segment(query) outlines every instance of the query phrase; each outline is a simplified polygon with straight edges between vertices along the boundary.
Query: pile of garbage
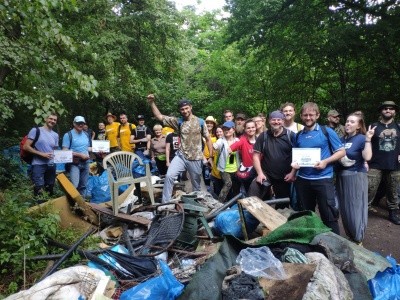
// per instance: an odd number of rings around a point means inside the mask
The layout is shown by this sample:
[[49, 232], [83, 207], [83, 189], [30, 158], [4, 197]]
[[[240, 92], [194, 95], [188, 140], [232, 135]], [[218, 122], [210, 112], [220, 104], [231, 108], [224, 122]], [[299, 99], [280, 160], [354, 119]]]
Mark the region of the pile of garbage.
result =
[[[277, 211], [257, 197], [242, 198], [240, 194], [223, 205], [206, 192], [187, 193], [177, 192], [175, 200], [166, 204], [144, 205], [138, 203], [133, 191], [121, 203], [118, 215], [114, 215], [108, 205], [80, 203], [83, 207], [79, 217], [64, 207], [60, 213], [61, 219], [68, 214], [69, 222], [75, 218], [84, 219], [88, 231], [73, 245], [66, 245], [58, 241], [49, 241], [51, 245], [67, 250], [63, 255], [45, 255], [27, 259], [51, 259], [55, 262], [35, 285], [28, 289], [10, 296], [5, 299], [209, 299], [367, 299], [390, 293], [397, 295], [399, 287], [388, 286], [399, 281], [400, 269], [392, 258], [386, 259], [359, 246], [331, 232], [313, 212]], [[98, 234], [103, 242], [96, 251], [81, 250], [79, 246], [85, 238], [92, 234]], [[78, 253], [83, 258], [80, 265], [58, 270], [61, 264], [74, 253]], [[61, 198], [56, 201], [70, 202], [73, 193]]]

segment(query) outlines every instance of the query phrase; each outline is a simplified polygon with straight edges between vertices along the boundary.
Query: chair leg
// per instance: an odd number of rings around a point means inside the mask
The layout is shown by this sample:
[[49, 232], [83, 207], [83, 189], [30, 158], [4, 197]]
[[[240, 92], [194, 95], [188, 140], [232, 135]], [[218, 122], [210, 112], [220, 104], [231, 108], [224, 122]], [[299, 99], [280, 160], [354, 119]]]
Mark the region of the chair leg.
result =
[[148, 190], [149, 195], [152, 205], [156, 204], [155, 203], [154, 194], [154, 190], [153, 186], [151, 182], [147, 182]]
[[113, 184], [113, 189], [112, 204], [113, 214], [115, 217], [118, 213], [118, 185]]

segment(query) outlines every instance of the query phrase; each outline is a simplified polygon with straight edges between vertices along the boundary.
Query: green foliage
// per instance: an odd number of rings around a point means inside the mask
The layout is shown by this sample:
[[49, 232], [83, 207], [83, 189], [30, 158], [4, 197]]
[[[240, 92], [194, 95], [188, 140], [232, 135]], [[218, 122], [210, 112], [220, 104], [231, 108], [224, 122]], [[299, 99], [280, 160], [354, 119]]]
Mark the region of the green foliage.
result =
[[46, 239], [50, 238], [55, 236], [58, 230], [59, 216], [56, 214], [43, 211], [39, 211], [34, 214], [28, 214], [27, 210], [29, 206], [29, 202], [24, 202], [20, 199], [26, 198], [20, 193], [14, 193], [7, 191], [0, 203], [0, 217], [2, 221], [0, 224], [0, 274], [14, 277], [14, 282], [19, 282], [23, 273], [23, 264], [25, 257], [30, 256], [47, 253], [47, 248]]

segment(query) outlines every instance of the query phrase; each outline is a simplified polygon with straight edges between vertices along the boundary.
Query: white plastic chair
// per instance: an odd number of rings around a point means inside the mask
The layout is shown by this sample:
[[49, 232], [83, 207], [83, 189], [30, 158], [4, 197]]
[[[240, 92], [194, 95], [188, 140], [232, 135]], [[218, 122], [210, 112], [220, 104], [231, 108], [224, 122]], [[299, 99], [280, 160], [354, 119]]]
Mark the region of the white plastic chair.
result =
[[[103, 165], [104, 169], [108, 171], [108, 179], [111, 191], [111, 196], [113, 212], [114, 216], [118, 214], [118, 190], [120, 186], [128, 184], [132, 184], [136, 183], [145, 182], [149, 193], [150, 199], [152, 204], [154, 204], [154, 191], [153, 186], [151, 180], [151, 174], [149, 164], [144, 164], [141, 158], [137, 155], [131, 152], [123, 151], [119, 151], [107, 155], [103, 160]], [[142, 177], [134, 177], [132, 167], [135, 160], [137, 160], [140, 165], [145, 167], [145, 175]]]

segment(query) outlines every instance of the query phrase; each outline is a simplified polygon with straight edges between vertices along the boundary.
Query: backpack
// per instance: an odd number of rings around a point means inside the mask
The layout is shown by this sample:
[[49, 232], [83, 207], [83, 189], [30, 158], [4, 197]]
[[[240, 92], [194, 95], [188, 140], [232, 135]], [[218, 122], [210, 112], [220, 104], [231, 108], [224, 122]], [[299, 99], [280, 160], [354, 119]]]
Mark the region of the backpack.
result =
[[[148, 127], [144, 125], [140, 131], [141, 131], [145, 132], [145, 136], [146, 136], [147, 128]], [[136, 126], [135, 131], [135, 137], [137, 140], [138, 136], [138, 126]]]
[[[288, 129], [286, 129], [287, 132], [288, 142], [289, 140], [292, 146], [294, 145], [295, 137], [297, 142], [297, 137], [294, 132]], [[262, 133], [264, 134], [264, 138], [262, 150], [261, 152], [263, 153], [266, 148], [267, 140], [267, 130], [266, 130]]]
[[[128, 127], [130, 131], [130, 135], [132, 135], [132, 124], [130, 123], [128, 123]], [[118, 133], [117, 137], [119, 138], [120, 136], [120, 132], [122, 124], [120, 124], [118, 128]]]
[[[71, 130], [69, 131], [68, 132], [69, 140], [69, 144], [70, 144], [68, 148], [69, 149], [71, 149], [72, 145], [72, 139], [73, 141], [72, 134]], [[87, 131], [83, 131], [87, 136], [89, 140], [89, 147], [92, 147], [92, 142], [91, 137], [90, 137], [88, 132]]]
[[[28, 139], [28, 135], [27, 135], [21, 140], [20, 145], [20, 159], [25, 162], [29, 164], [31, 164], [32, 160], [33, 160], [34, 154], [30, 152], [23, 149], [25, 144]], [[35, 126], [36, 130], [35, 138], [34, 139], [31, 145], [33, 149], [34, 147], [35, 149], [35, 145], [39, 138], [40, 134], [40, 130], [38, 126]]]
[[[327, 130], [325, 125], [319, 125], [321, 129], [321, 130], [326, 137], [328, 142], [328, 144], [331, 154], [333, 154], [334, 153], [333, 148], [330, 141], [329, 136], [329, 134]], [[297, 145], [298, 139], [299, 134], [303, 132], [303, 130], [300, 131], [296, 134], [295, 141]]]

